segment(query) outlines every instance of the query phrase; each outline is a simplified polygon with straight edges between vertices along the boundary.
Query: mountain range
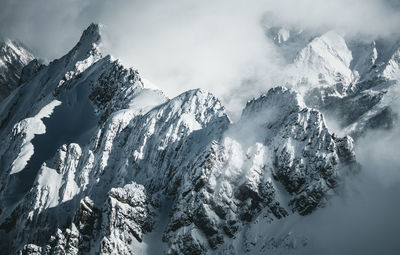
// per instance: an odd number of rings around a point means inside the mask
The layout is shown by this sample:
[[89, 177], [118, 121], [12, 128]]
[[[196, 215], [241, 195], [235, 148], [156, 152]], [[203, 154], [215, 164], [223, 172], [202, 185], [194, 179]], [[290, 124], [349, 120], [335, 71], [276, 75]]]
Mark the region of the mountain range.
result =
[[[64, 56], [45, 65], [20, 43], [5, 39], [0, 48], [0, 200], [0, 248], [10, 254], [279, 254], [306, 247], [311, 240], [299, 233], [292, 233], [290, 223], [311, 215], [325, 207], [334, 196], [341, 196], [341, 186], [363, 170], [356, 157], [357, 140], [371, 130], [389, 130], [398, 128], [398, 110], [395, 105], [398, 99], [400, 71], [400, 40], [378, 39], [373, 41], [355, 40], [332, 30], [319, 33], [281, 27], [265, 27], [265, 35], [272, 40], [286, 60], [287, 81], [246, 102], [239, 120], [233, 122], [223, 104], [216, 96], [202, 89], [189, 90], [171, 99], [145, 81], [136, 69], [126, 67], [103, 50], [101, 25], [91, 24], [83, 33], [77, 44]], [[337, 119], [337, 127], [329, 122]]]

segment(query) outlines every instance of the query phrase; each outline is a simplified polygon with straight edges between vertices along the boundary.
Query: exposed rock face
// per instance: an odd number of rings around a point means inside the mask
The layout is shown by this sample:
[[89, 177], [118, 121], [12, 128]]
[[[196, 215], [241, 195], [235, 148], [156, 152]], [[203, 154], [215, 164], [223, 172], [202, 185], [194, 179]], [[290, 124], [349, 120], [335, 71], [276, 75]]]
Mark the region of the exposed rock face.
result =
[[306, 214], [312, 212], [323, 200], [328, 191], [336, 186], [341, 174], [339, 169], [343, 169], [343, 165], [353, 165], [356, 169], [355, 162], [355, 156], [353, 150], [353, 142], [351, 137], [337, 138], [332, 135], [328, 130], [325, 124], [322, 114], [316, 110], [307, 108], [297, 93], [280, 87], [270, 90], [268, 94], [257, 101], [250, 102], [244, 111], [245, 117], [248, 113], [247, 108], [252, 108], [249, 118], [255, 118], [251, 115], [255, 113], [254, 107], [261, 109], [269, 109], [270, 116], [266, 123], [268, 137], [264, 140], [274, 152], [274, 169], [273, 174], [275, 178], [281, 182], [290, 193], [295, 194], [295, 197], [290, 202], [293, 206], [293, 210], [299, 211], [300, 214]]
[[150, 201], [146, 194], [144, 187], [137, 184], [133, 183], [125, 185], [123, 188], [115, 188], [111, 189], [105, 208], [103, 212], [104, 218], [102, 226], [107, 226], [108, 233], [103, 237], [101, 245], [101, 252], [105, 254], [111, 253], [116, 249], [118, 253], [129, 254], [135, 254], [134, 250], [128, 248], [126, 244], [131, 244], [136, 241], [142, 242], [144, 233], [152, 231], [154, 213], [150, 208]]
[[[322, 116], [318, 111], [307, 108], [296, 92], [282, 88], [274, 88], [265, 95], [248, 103], [239, 122], [231, 127], [221, 140], [214, 141], [204, 153], [197, 158], [188, 177], [184, 178], [183, 185], [164, 238], [170, 242], [170, 254], [179, 254], [189, 252], [201, 254], [210, 248], [214, 249], [230, 238], [234, 237], [263, 210], [266, 218], [279, 219], [295, 212], [305, 215], [310, 213], [323, 204], [341, 179], [342, 171], [350, 171], [342, 166], [347, 166], [355, 170], [358, 169], [353, 152], [353, 143], [351, 137], [335, 138], [328, 132]], [[256, 130], [260, 134], [257, 138], [249, 135]], [[284, 185], [284, 193], [276, 187]]]
[[42, 254], [77, 254], [94, 252], [102, 254], [136, 254], [137, 250], [132, 247], [142, 241], [143, 234], [152, 230], [152, 218], [154, 213], [144, 189], [144, 187], [135, 183], [125, 185], [123, 188], [115, 188], [110, 191], [104, 204], [102, 209], [97, 208], [92, 200], [88, 196], [82, 199], [75, 213], [71, 226], [63, 230], [57, 229], [56, 234], [50, 237], [46, 245], [41, 247], [36, 245], [26, 245], [18, 252], [21, 254], [35, 254], [35, 252]]

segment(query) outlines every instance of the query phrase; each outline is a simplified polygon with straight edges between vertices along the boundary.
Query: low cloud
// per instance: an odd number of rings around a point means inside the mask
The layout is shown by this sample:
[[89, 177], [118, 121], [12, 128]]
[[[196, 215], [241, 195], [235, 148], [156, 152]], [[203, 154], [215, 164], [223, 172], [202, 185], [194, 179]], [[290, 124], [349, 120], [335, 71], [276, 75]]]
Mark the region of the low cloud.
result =
[[[400, 159], [399, 155], [400, 137], [399, 120], [396, 121], [394, 129], [369, 131], [357, 141], [355, 146], [357, 160], [361, 165], [361, 171], [356, 175], [347, 177], [339, 195], [332, 199], [327, 207], [320, 210], [298, 222], [292, 231], [305, 235], [310, 242], [308, 246], [292, 253], [296, 254], [364, 254], [368, 255], [379, 254], [397, 254], [400, 249], [399, 236], [400, 222], [398, 217], [400, 213], [399, 195], [400, 191]], [[398, 83], [391, 89], [389, 98], [393, 111], [400, 117], [400, 88]]]
[[358, 175], [346, 179], [345, 191], [339, 196], [330, 201], [330, 205], [326, 208], [322, 209], [300, 221], [293, 231], [304, 234], [309, 240], [309, 245], [305, 248], [292, 254], [317, 254], [323, 252], [323, 254], [397, 254], [400, 249], [400, 245], [398, 241], [400, 224], [398, 217], [400, 210], [399, 196], [400, 192], [400, 159], [398, 155], [398, 149], [400, 145], [400, 134], [398, 130], [389, 132], [376, 132], [368, 134], [358, 145], [357, 153], [358, 159], [362, 166], [362, 170]]
[[171, 97], [188, 89], [201, 87], [209, 90], [224, 100], [230, 110], [236, 115], [246, 100], [280, 83], [282, 75], [282, 59], [274, 48], [273, 44], [266, 38], [261, 24], [263, 16], [267, 13], [273, 23], [310, 29], [336, 29], [351, 34], [365, 34], [376, 36], [386, 36], [397, 31], [400, 18], [397, 1], [365, 0], [345, 0], [329, 1], [305, 0], [293, 1], [289, 0], [275, 1], [191, 1], [156, 1], [92, 0], [88, 1], [68, 0], [53, 1], [45, 0], [27, 1], [1, 0], [0, 21], [0, 35], [20, 39], [33, 49], [38, 55], [49, 60], [62, 56], [74, 45], [83, 29], [91, 22], [98, 22], [104, 24], [107, 50], [127, 65], [138, 68], [143, 76], [162, 89]]

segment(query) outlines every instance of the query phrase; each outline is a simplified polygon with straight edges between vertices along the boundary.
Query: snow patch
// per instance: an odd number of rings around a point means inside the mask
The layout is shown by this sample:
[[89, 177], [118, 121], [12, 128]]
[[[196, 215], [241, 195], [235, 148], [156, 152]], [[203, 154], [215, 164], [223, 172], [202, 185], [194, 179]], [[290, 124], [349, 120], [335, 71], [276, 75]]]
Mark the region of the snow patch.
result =
[[34, 153], [34, 148], [31, 142], [33, 138], [37, 135], [44, 134], [46, 131], [46, 127], [41, 119], [45, 118], [49, 118], [53, 111], [55, 107], [61, 105], [61, 102], [57, 100], [54, 100], [44, 107], [43, 107], [39, 113], [33, 117], [27, 118], [19, 122], [15, 125], [13, 129], [13, 134], [15, 138], [18, 135], [22, 136], [23, 138], [21, 149], [17, 157], [12, 164], [12, 168], [10, 174], [14, 174], [19, 172], [23, 170], [27, 164], [28, 161]]

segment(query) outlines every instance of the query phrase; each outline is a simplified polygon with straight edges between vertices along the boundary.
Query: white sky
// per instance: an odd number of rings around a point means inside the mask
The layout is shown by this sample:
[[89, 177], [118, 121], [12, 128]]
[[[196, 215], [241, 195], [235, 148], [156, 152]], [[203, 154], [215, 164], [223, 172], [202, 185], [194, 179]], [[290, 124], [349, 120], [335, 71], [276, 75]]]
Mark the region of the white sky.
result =
[[[172, 96], [191, 88], [203, 87], [220, 96], [224, 96], [234, 88], [240, 87], [244, 80], [252, 80], [256, 90], [267, 89], [277, 80], [273, 76], [279, 76], [279, 58], [266, 38], [260, 25], [261, 16], [267, 12], [272, 13], [277, 21], [307, 28], [333, 28], [349, 34], [360, 34], [372, 36], [383, 36], [398, 30], [400, 18], [398, 10], [387, 0], [341, 0], [331, 1], [309, 0], [263, 0], [246, 1], [242, 0], [199, 1], [169, 0], [160, 1], [90, 0], [61, 0], [57, 1], [45, 0], [0, 0], [0, 34], [6, 37], [17, 38], [33, 49], [38, 56], [51, 60], [62, 56], [75, 44], [84, 28], [91, 22], [99, 22], [106, 26], [107, 51], [128, 65], [139, 69], [142, 76], [164, 90], [168, 96]], [[393, 4], [400, 1], [391, 0]]]

